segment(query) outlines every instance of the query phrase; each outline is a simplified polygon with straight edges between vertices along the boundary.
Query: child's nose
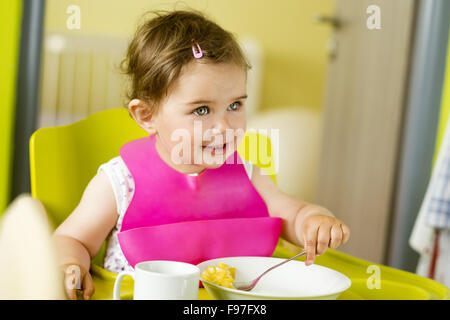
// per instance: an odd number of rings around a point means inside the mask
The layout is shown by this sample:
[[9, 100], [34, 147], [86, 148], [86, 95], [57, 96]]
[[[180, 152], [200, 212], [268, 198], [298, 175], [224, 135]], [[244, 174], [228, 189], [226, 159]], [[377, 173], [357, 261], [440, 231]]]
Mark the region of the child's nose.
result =
[[212, 129], [212, 133], [215, 134], [223, 134], [225, 133], [227, 129], [231, 129], [231, 127], [228, 122], [225, 118], [221, 118], [219, 119], [218, 119], [215, 125]]

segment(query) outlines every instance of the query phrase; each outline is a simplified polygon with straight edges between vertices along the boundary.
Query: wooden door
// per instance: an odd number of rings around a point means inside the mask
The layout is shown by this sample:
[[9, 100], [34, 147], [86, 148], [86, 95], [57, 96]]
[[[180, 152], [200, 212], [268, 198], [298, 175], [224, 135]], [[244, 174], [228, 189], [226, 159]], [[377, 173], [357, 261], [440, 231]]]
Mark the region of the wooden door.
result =
[[[334, 27], [334, 36], [337, 44], [334, 56], [330, 56], [323, 111], [324, 123], [321, 159], [316, 203], [327, 207], [339, 218], [346, 222], [352, 231], [350, 241], [338, 249], [349, 254], [378, 263], [384, 263], [385, 259], [394, 189], [397, 159], [399, 154], [403, 114], [410, 56], [410, 51], [416, 4], [415, 0], [336, 0], [335, 19], [339, 25]], [[380, 29], [368, 29], [367, 20], [374, 18], [374, 11], [366, 10], [372, 5], [376, 5], [380, 10]]]

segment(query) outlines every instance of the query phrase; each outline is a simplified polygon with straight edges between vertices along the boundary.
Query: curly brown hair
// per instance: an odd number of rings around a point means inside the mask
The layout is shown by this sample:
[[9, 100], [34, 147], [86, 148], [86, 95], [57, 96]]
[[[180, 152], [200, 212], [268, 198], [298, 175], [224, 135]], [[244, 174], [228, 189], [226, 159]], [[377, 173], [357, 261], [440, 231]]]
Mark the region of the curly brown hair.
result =
[[[202, 63], [234, 63], [248, 71], [251, 66], [233, 34], [225, 30], [205, 16], [201, 11], [190, 10], [163, 11], [159, 10], [147, 12], [155, 16], [139, 26], [133, 38], [129, 44], [126, 56], [120, 65], [122, 70], [130, 79], [127, 96], [128, 100], [137, 99], [145, 101], [151, 108], [150, 113], [158, 113], [160, 102], [169, 94], [171, 87], [180, 75], [182, 68], [194, 59]], [[202, 57], [198, 59], [194, 58], [192, 48], [195, 43], [199, 44], [203, 53]]]

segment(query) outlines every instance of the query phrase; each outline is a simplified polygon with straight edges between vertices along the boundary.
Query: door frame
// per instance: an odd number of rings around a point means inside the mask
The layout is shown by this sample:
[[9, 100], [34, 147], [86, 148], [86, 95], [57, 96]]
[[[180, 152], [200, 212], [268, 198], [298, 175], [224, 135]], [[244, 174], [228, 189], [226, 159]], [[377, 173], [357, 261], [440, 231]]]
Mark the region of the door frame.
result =
[[437, 130], [438, 126], [445, 69], [450, 16], [450, 0], [421, 0], [418, 5], [416, 25], [410, 72], [404, 121], [398, 161], [395, 194], [392, 205], [392, 210], [386, 261], [389, 266], [414, 272], [416, 267], [419, 255], [411, 249], [408, 242], [425, 194], [431, 174], [432, 163], [435, 151]]

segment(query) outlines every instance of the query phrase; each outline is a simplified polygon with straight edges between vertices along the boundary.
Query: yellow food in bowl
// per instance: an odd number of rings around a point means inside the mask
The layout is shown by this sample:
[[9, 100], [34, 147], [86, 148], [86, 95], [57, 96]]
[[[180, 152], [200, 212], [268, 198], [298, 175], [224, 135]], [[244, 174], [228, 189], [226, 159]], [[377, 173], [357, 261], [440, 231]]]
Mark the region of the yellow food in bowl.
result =
[[201, 278], [205, 280], [224, 287], [235, 289], [233, 284], [235, 279], [235, 267], [230, 267], [226, 264], [219, 262], [217, 266], [210, 266], [205, 269], [202, 273]]

